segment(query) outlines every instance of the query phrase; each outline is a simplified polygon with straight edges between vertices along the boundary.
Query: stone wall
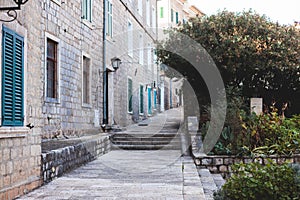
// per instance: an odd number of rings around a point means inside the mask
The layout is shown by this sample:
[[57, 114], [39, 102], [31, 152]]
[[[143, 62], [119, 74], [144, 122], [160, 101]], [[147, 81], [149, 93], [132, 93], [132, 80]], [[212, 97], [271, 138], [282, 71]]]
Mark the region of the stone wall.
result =
[[13, 199], [18, 196], [22, 195], [28, 192], [41, 185], [40, 172], [40, 166], [41, 162], [40, 157], [41, 152], [40, 141], [40, 136], [35, 134], [31, 132], [25, 128], [7, 128], [1, 127], [0, 130], [0, 195], [0, 199]]
[[[41, 153], [41, 145], [40, 128], [36, 126], [32, 129], [27, 128], [26, 125], [34, 122], [33, 118], [37, 121], [42, 102], [41, 101], [43, 86], [39, 81], [40, 75], [40, 61], [41, 53], [40, 48], [36, 48], [40, 43], [40, 37], [41, 33], [39, 29], [40, 25], [40, 4], [36, 1], [28, 1], [18, 13], [18, 19], [12, 22], [0, 22], [0, 83], [2, 82], [2, 50], [2, 27], [6, 27], [24, 38], [24, 81], [24, 126], [18, 127], [0, 125], [0, 199], [9, 200], [28, 192], [43, 184], [40, 175], [40, 169], [41, 161], [40, 157]], [[6, 12], [0, 12], [0, 18], [4, 20], [7, 16]], [[3, 86], [4, 85], [0, 84], [0, 89], [1, 91]], [[2, 92], [0, 91], [0, 99], [2, 100], [1, 96]], [[0, 123], [2, 123], [1, 116], [0, 114]], [[2, 109], [0, 104], [0, 113]], [[39, 77], [35, 79], [34, 77]]]
[[197, 167], [202, 168], [204, 167], [210, 170], [211, 173], [217, 173], [222, 174], [223, 177], [226, 178], [230, 175], [231, 169], [231, 164], [242, 163], [240, 162], [245, 163], [258, 162], [264, 165], [267, 161], [267, 159], [272, 159], [275, 163], [280, 164], [286, 161], [286, 162], [293, 163], [300, 163], [300, 154], [297, 154], [291, 157], [289, 156], [278, 156], [258, 157], [254, 158], [248, 157], [244, 157], [224, 156], [210, 156], [196, 157], [195, 159], [195, 163]]
[[42, 174], [44, 183], [50, 182], [55, 178], [60, 176], [64, 173], [69, 171], [83, 164], [95, 160], [99, 156], [104, 154], [110, 151], [111, 144], [108, 135], [96, 139], [92, 139], [75, 145], [55, 150], [42, 154]]

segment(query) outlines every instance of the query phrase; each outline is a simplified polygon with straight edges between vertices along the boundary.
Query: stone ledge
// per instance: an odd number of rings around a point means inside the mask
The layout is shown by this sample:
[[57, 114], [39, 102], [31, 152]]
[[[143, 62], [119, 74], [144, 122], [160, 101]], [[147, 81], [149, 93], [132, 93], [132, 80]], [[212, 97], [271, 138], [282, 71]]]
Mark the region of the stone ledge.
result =
[[29, 132], [29, 128], [25, 127], [0, 127], [0, 139], [15, 138], [21, 138], [26, 137], [26, 136]]
[[216, 173], [221, 174], [224, 178], [228, 178], [230, 176], [231, 170], [231, 165], [237, 163], [245, 163], [258, 162], [262, 164], [263, 164], [267, 163], [267, 159], [272, 159], [275, 163], [280, 164], [284, 162], [295, 163], [300, 163], [300, 154], [296, 154], [292, 156], [288, 156], [282, 155], [283, 156], [276, 155], [272, 155], [264, 157], [240, 157], [221, 155], [212, 155], [214, 156], [203, 155], [194, 158], [195, 165], [199, 168], [207, 168], [212, 173]]
[[42, 160], [42, 178], [45, 183], [49, 182], [67, 172], [95, 159], [99, 156], [104, 154], [110, 151], [111, 146], [109, 138], [109, 135], [98, 135], [98, 137], [94, 137], [86, 140], [74, 145], [50, 151], [42, 154], [41, 158]]

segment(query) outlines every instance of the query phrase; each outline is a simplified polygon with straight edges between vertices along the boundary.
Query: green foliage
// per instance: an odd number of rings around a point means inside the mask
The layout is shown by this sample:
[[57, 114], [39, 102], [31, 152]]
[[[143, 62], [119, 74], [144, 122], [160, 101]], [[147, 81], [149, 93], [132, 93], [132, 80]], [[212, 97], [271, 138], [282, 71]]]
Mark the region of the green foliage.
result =
[[300, 177], [297, 170], [290, 167], [290, 165], [286, 163], [279, 165], [276, 164], [269, 159], [267, 165], [262, 165], [256, 162], [248, 164], [244, 164], [242, 163], [233, 165], [232, 168], [233, 174], [227, 181], [220, 191], [217, 192], [214, 199], [223, 199], [238, 200], [242, 199], [253, 200], [268, 200], [272, 199], [281, 200], [300, 199], [300, 185], [297, 181]]
[[300, 152], [300, 124], [299, 115], [296, 115], [291, 118], [283, 118], [279, 116], [275, 109], [273, 111], [267, 114], [264, 114], [257, 116], [254, 114], [249, 117], [245, 117], [244, 122], [242, 125], [244, 129], [243, 133], [244, 137], [245, 144], [247, 144], [247, 148], [255, 155], [272, 155], [270, 154], [289, 155], [294, 154]]
[[[219, 139], [211, 153], [211, 154], [226, 155], [235, 155], [240, 156], [245, 155], [258, 156], [271, 155], [275, 154], [280, 155], [290, 155], [300, 153], [300, 115], [295, 115], [290, 118], [284, 118], [278, 115], [277, 110], [272, 106], [272, 111], [269, 113], [265, 113], [261, 115], [251, 114], [247, 114], [241, 109], [229, 107], [229, 113], [235, 113], [231, 109], [235, 110], [237, 115], [228, 114], [224, 128]], [[203, 125], [201, 130], [204, 138], [209, 126], [209, 121], [204, 125]]]

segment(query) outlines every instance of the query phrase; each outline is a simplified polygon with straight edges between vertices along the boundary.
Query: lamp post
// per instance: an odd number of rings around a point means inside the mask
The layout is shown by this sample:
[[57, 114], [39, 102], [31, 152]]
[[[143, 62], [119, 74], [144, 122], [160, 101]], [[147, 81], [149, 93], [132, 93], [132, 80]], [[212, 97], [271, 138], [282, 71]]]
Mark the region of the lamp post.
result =
[[12, 19], [0, 19], [0, 21], [6, 22], [10, 22], [15, 20], [17, 18], [17, 14], [16, 10], [21, 10], [21, 6], [28, 2], [28, 0], [1, 0], [0, 11], [7, 11], [7, 16]]
[[107, 68], [103, 71], [105, 79], [104, 81], [103, 90], [103, 121], [102, 125], [101, 125], [104, 130], [105, 128], [108, 123], [108, 73], [111, 72], [115, 72], [119, 69], [121, 62], [120, 58], [114, 57], [111, 59], [111, 65], [113, 69], [113, 71]]

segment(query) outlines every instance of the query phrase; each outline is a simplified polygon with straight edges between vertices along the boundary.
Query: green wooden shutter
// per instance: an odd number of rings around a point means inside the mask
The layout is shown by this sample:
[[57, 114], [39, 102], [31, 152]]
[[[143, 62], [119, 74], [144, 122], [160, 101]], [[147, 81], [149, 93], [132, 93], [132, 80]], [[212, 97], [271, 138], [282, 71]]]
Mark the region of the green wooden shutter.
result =
[[132, 79], [128, 79], [128, 112], [132, 112], [133, 110], [133, 108], [132, 95], [133, 97], [132, 92], [133, 92], [132, 89]]
[[23, 38], [7, 28], [3, 27], [3, 38], [2, 55], [3, 59], [2, 64], [2, 126], [23, 126], [23, 86], [23, 59], [24, 49], [23, 45], [24, 43]]
[[144, 113], [144, 90], [143, 85], [140, 85], [140, 112], [141, 114]]

